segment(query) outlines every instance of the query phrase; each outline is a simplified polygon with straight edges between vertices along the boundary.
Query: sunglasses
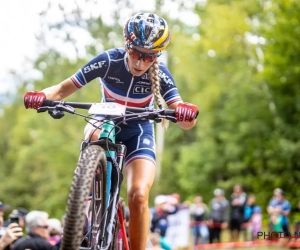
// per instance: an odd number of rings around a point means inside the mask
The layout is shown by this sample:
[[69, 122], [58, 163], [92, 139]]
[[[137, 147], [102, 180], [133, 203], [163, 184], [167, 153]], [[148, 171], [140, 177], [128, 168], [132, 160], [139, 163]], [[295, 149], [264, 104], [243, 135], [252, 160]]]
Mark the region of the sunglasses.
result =
[[46, 225], [42, 226], [43, 225], [37, 225], [38, 228], [40, 228], [46, 229], [50, 226]]
[[132, 58], [136, 60], [141, 60], [141, 58], [144, 62], [149, 63], [155, 61], [155, 59], [161, 55], [161, 52], [160, 52], [156, 54], [149, 54], [141, 52], [135, 49], [128, 44], [127, 45], [128, 53], [131, 57]]

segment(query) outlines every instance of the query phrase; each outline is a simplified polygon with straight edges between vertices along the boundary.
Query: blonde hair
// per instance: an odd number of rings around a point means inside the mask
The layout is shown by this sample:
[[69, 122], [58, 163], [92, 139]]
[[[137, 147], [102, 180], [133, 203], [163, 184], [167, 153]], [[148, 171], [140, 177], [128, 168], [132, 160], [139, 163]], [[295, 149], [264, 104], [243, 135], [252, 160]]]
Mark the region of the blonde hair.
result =
[[152, 85], [151, 86], [152, 92], [154, 96], [154, 97], [156, 103], [159, 108], [162, 108], [162, 105], [160, 91], [160, 85], [159, 72], [158, 59], [156, 59], [150, 67], [149, 70], [149, 77]]
[[[154, 99], [159, 109], [161, 109], [163, 108], [162, 104], [162, 100], [160, 92], [160, 87], [159, 68], [159, 62], [157, 58], [150, 67], [149, 70], [149, 77], [151, 82], [151, 86], [152, 92], [154, 96]], [[169, 124], [169, 121], [166, 119], [162, 119], [162, 123], [161, 124], [164, 129], [167, 129]]]

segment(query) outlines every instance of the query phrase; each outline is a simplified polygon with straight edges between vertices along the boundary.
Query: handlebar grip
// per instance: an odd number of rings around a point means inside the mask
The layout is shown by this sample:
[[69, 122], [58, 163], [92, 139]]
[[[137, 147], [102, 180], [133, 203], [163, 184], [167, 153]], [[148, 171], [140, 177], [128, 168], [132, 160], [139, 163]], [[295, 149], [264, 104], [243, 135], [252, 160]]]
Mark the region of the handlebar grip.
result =
[[48, 106], [55, 106], [54, 101], [53, 100], [45, 99], [41, 106], [41, 107]]
[[164, 110], [163, 114], [164, 112], [164, 115], [168, 116], [175, 117], [175, 110], [173, 109], [168, 109]]

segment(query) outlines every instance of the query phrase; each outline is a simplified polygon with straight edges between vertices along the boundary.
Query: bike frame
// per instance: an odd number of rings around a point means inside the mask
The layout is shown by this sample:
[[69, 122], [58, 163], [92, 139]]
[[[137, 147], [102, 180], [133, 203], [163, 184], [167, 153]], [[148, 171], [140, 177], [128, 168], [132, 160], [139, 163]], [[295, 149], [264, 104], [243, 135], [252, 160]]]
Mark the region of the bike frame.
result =
[[[96, 145], [100, 146], [105, 150], [107, 159], [107, 175], [106, 177], [107, 181], [105, 203], [105, 208], [107, 212], [101, 220], [100, 230], [95, 236], [95, 232], [91, 231], [91, 237], [97, 238], [98, 243], [95, 245], [99, 245], [101, 249], [107, 249], [112, 241], [113, 239], [113, 229], [116, 216], [117, 216], [121, 227], [121, 233], [118, 233], [118, 235], [122, 235], [123, 240], [126, 250], [129, 250], [123, 216], [118, 205], [119, 196], [122, 182], [123, 176], [122, 172], [125, 159], [126, 151], [126, 146], [122, 144], [116, 144], [115, 139], [115, 123], [111, 120], [107, 119], [102, 122], [101, 131], [98, 141], [95, 141], [87, 143], [84, 148], [90, 145]], [[94, 222], [94, 216], [96, 216], [92, 210], [92, 222]], [[122, 245], [118, 243], [118, 249], [122, 250]], [[87, 248], [80, 247], [81, 250], [86, 250]], [[92, 202], [95, 202], [94, 194]], [[114, 161], [117, 165], [112, 165]], [[115, 158], [115, 161], [111, 160]], [[93, 194], [95, 191], [93, 189]], [[90, 226], [93, 228], [93, 225]]]

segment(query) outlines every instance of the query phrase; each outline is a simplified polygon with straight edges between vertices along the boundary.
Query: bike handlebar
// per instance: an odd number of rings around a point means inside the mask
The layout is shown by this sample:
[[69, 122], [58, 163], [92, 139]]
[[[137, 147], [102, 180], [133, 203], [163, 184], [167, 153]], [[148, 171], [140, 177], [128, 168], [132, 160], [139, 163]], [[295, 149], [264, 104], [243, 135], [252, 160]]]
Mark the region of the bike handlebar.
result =
[[[175, 117], [175, 110], [173, 109], [157, 109], [145, 108], [127, 107], [126, 105], [126, 112], [137, 113], [148, 113], [143, 118], [153, 119], [158, 118], [165, 118], [173, 122], [177, 122], [176, 118]], [[51, 109], [49, 108], [52, 107], [60, 107], [66, 107], [62, 109], [57, 110], [64, 111], [75, 114], [75, 110], [67, 109], [68, 106], [74, 108], [84, 109], [89, 110], [93, 103], [75, 102], [57, 101], [46, 99], [45, 99], [43, 103], [37, 111], [39, 112], [43, 112]]]
[[91, 107], [92, 103], [75, 102], [56, 101], [47, 99], [46, 98], [41, 106], [42, 107], [47, 107], [45, 106], [53, 107], [60, 104], [66, 105], [70, 106], [74, 108], [87, 109], [87, 110]]

